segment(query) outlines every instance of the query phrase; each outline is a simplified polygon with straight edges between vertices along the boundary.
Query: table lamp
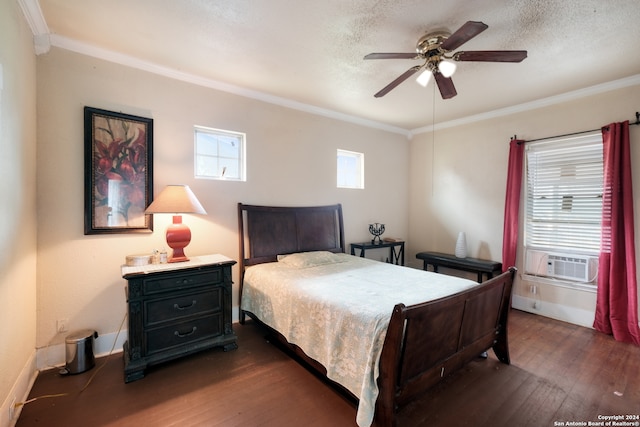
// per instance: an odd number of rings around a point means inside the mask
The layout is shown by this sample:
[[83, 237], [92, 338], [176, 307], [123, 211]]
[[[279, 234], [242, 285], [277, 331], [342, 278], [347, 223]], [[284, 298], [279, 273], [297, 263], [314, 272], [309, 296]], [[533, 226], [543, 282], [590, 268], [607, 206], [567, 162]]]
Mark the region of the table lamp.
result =
[[190, 243], [191, 237], [191, 232], [188, 226], [182, 223], [182, 213], [206, 214], [205, 210], [189, 187], [186, 185], [168, 185], [146, 209], [144, 214], [150, 214], [169, 213], [174, 214], [173, 219], [173, 223], [168, 226], [166, 232], [166, 237], [167, 245], [174, 250], [168, 262], [182, 262], [190, 260], [184, 253], [184, 248]]

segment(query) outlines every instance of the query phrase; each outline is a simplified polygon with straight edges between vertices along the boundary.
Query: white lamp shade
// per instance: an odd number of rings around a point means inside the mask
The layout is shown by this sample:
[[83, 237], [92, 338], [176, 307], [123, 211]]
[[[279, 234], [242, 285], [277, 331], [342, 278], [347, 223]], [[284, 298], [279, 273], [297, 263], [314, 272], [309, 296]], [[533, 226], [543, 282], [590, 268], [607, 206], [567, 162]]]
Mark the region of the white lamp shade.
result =
[[166, 213], [175, 214], [187, 213], [198, 214], [206, 214], [205, 210], [191, 189], [186, 185], [168, 185], [155, 199], [147, 208], [144, 213], [149, 214]]
[[441, 74], [445, 77], [450, 77], [455, 73], [457, 66], [454, 62], [445, 60], [443, 60], [439, 63], [438, 68]]
[[425, 88], [428, 84], [430, 80], [432, 72], [428, 69], [425, 69], [418, 77], [416, 80], [418, 84], [419, 84]]

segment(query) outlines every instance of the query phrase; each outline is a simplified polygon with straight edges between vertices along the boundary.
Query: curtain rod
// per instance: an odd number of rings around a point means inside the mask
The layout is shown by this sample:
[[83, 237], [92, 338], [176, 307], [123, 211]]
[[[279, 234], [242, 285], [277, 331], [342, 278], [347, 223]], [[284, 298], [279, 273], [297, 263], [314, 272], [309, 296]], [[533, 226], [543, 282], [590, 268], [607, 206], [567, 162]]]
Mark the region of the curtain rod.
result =
[[[533, 142], [562, 137], [573, 136], [588, 133], [595, 132], [600, 130], [600, 128], [597, 129], [587, 130], [559, 135], [540, 138], [529, 140], [519, 142], [518, 144]], [[630, 125], [640, 125], [640, 111], [635, 113], [636, 118], [635, 122], [630, 122]], [[517, 139], [516, 134], [510, 139], [513, 140]]]

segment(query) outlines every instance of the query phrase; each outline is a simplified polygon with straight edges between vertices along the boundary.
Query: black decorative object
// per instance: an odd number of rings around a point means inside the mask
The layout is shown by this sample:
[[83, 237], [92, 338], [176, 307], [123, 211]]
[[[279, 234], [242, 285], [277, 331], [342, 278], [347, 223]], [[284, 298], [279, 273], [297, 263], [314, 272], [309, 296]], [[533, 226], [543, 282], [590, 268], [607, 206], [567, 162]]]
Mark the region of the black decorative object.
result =
[[378, 244], [382, 242], [380, 236], [384, 233], [385, 229], [385, 225], [383, 224], [375, 223], [369, 225], [369, 231], [374, 237], [371, 242], [372, 244], [376, 244], [376, 238]]

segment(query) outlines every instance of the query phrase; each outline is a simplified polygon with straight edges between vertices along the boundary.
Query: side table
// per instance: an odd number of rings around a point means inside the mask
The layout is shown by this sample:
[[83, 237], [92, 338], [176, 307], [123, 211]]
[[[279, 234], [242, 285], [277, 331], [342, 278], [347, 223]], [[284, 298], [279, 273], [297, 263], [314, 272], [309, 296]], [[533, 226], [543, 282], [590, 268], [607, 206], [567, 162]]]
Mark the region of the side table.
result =
[[387, 262], [393, 263], [399, 265], [404, 265], [404, 241], [383, 241], [379, 243], [364, 242], [360, 243], [351, 243], [351, 255], [356, 255], [355, 250], [360, 249], [359, 256], [361, 257], [365, 257], [365, 251], [368, 249], [389, 248], [389, 256]]

